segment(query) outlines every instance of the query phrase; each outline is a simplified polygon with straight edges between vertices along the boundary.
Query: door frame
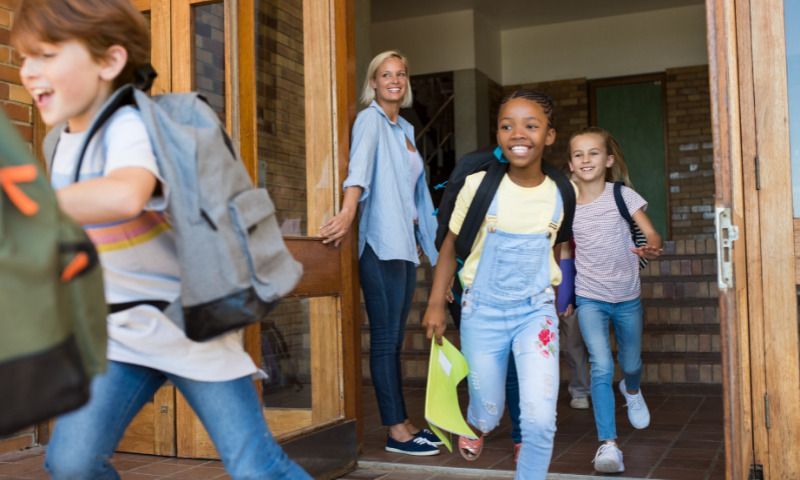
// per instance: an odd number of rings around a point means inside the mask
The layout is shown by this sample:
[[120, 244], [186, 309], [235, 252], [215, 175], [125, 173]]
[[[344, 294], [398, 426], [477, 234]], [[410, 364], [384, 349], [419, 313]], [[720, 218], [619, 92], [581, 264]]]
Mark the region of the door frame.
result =
[[788, 127], [785, 42], [781, 0], [706, 0], [716, 192], [715, 207], [730, 209], [732, 221], [738, 229], [738, 238], [729, 252], [718, 251], [718, 256], [730, 255], [733, 265], [733, 288], [719, 288], [721, 328], [727, 479], [748, 479], [752, 465], [762, 465], [765, 478], [800, 478], [800, 457], [788, 453], [800, 449], [800, 436], [796, 427], [800, 419], [800, 361], [797, 336], [786, 334], [797, 330], [797, 304]]

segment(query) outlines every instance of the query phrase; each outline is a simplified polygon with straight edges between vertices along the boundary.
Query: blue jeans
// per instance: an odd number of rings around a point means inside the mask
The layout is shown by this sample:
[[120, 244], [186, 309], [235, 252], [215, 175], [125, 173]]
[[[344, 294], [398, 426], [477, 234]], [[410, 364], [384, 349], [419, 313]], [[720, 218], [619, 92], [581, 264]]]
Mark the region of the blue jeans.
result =
[[616, 439], [615, 410], [615, 398], [613, 381], [614, 371], [614, 362], [609, 337], [609, 326], [613, 324], [618, 350], [617, 358], [624, 376], [627, 390], [639, 390], [642, 364], [641, 359], [641, 347], [643, 323], [642, 318], [643, 312], [640, 299], [617, 303], [611, 303], [578, 296], [576, 300], [578, 320], [583, 338], [589, 353], [592, 404], [599, 441]]
[[370, 370], [382, 424], [388, 426], [403, 423], [408, 417], [403, 395], [400, 356], [404, 340], [406, 323], [416, 283], [416, 267], [412, 262], [401, 260], [380, 260], [368, 243], [359, 260], [360, 279], [370, 328]]
[[311, 477], [289, 458], [275, 441], [266, 425], [255, 389], [249, 376], [230, 381], [206, 382], [192, 380], [140, 366], [109, 360], [107, 372], [92, 381], [90, 402], [81, 408], [58, 418], [47, 452], [45, 466], [54, 480], [116, 480], [120, 478], [109, 461], [128, 424], [162, 384], [168, 379], [180, 390], [203, 423], [220, 455], [227, 471], [233, 479], [310, 479]]

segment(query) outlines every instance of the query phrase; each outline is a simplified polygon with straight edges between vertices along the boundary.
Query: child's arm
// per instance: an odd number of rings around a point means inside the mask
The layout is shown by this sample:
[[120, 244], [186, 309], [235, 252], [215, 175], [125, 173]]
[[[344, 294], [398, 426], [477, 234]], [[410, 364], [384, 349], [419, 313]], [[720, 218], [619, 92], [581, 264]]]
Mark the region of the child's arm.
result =
[[154, 192], [157, 182], [155, 175], [149, 170], [139, 167], [124, 167], [113, 170], [105, 176], [75, 183], [60, 189], [56, 193], [59, 206], [64, 212], [78, 223], [83, 225], [118, 221], [134, 217], [142, 211]]
[[456, 269], [455, 241], [456, 235], [450, 230], [443, 242], [439, 252], [439, 257], [434, 270], [433, 281], [427, 307], [421, 324], [426, 330], [426, 335], [428, 339], [436, 336], [437, 343], [441, 344], [441, 340], [446, 328], [446, 319], [445, 308], [449, 291]]
[[649, 218], [643, 210], [639, 209], [631, 216], [647, 239], [647, 244], [641, 247], [632, 249], [633, 252], [642, 257], [649, 259], [656, 259], [662, 252], [662, 240]]

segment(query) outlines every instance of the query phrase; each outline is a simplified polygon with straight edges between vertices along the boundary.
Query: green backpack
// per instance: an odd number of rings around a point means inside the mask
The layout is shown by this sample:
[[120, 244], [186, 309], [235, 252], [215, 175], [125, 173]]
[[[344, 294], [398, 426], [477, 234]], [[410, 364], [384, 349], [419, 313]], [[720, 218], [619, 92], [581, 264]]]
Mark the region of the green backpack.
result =
[[54, 192], [43, 172], [6, 118], [0, 112], [0, 309], [0, 413], [0, 436], [13, 433], [23, 428], [82, 406], [88, 400], [91, 377], [105, 369], [107, 307], [104, 296], [102, 274], [94, 247], [83, 230], [58, 209]]

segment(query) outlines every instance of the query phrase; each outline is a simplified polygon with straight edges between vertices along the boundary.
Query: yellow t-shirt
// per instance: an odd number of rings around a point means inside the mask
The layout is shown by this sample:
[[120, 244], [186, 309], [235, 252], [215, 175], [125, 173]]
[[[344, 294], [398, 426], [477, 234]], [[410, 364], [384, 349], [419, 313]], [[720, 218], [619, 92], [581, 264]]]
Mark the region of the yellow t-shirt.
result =
[[[522, 187], [512, 182], [506, 174], [498, 187], [498, 199], [496, 228], [503, 231], [522, 234], [547, 232], [555, 205], [558, 187], [554, 181], [548, 177], [537, 187]], [[469, 207], [486, 172], [477, 172], [467, 177], [463, 186], [459, 193], [448, 227], [453, 233], [458, 234], [465, 218]], [[484, 219], [470, 254], [464, 263], [459, 275], [464, 287], [472, 285], [486, 238], [486, 220]], [[550, 260], [551, 285], [561, 284], [561, 271], [552, 254], [551, 249]], [[555, 243], [556, 235], [551, 235], [551, 246]], [[563, 220], [563, 211], [559, 223]]]

